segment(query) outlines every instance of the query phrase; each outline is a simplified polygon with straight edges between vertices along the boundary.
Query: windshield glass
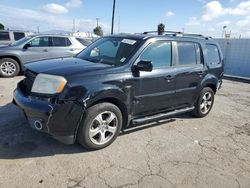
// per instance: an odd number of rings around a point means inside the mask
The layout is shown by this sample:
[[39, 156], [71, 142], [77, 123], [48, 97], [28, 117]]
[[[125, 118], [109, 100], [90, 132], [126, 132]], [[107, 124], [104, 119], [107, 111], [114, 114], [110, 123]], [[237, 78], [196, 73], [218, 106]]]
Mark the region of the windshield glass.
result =
[[112, 37], [105, 37], [98, 40], [89, 46], [79, 54], [78, 55], [77, 57], [91, 62], [98, 63], [108, 64], [118, 66], [123, 64], [128, 61], [131, 55], [132, 55], [139, 45], [139, 40], [125, 38], [119, 37], [116, 38]]
[[16, 46], [24, 44], [26, 42], [31, 39], [31, 36], [26, 36], [28, 37], [21, 38], [21, 39], [16, 41], [11, 44], [11, 46]]

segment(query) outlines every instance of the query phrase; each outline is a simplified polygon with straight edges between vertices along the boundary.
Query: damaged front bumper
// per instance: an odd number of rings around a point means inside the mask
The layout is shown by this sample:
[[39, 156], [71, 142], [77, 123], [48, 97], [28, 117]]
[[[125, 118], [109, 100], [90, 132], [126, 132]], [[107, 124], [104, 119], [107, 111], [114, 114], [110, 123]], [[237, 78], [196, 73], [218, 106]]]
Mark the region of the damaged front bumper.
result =
[[50, 134], [56, 139], [66, 144], [73, 144], [75, 140], [77, 130], [80, 123], [85, 110], [85, 107], [74, 101], [61, 101], [59, 104], [50, 102], [45, 100], [40, 100], [36, 98], [31, 98], [30, 96], [26, 96], [18, 86], [14, 92], [14, 96], [13, 103], [20, 107], [24, 112], [27, 119], [31, 127], [39, 131], [45, 132]]

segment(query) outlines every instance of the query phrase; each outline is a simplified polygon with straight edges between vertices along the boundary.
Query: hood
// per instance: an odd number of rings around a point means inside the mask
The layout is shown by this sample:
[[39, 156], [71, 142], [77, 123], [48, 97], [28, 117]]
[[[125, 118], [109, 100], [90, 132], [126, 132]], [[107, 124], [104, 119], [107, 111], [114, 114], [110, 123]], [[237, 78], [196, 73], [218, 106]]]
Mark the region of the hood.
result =
[[61, 58], [59, 59], [53, 59], [34, 62], [33, 62], [25, 64], [25, 67], [30, 70], [37, 73], [42, 73], [55, 75], [66, 76], [88, 72], [89, 72], [106, 69], [112, 67], [112, 66], [104, 64], [97, 63], [93, 63], [88, 61], [77, 58]]
[[18, 49], [18, 48], [14, 46], [4, 45], [0, 45], [0, 50], [7, 50]]

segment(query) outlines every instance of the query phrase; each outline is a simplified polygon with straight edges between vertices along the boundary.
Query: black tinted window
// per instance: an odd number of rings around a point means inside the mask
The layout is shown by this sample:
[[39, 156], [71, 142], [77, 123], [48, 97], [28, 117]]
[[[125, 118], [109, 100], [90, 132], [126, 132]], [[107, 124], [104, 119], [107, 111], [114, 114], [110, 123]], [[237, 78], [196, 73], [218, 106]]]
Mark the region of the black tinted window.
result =
[[21, 39], [21, 38], [25, 37], [25, 34], [21, 32], [15, 32], [13, 33], [14, 35], [14, 39], [17, 40]]
[[160, 41], [162, 42], [155, 42], [149, 45], [144, 51], [141, 55], [140, 58], [142, 60], [148, 60], [152, 62], [154, 68], [157, 67], [170, 67], [171, 65], [171, 43], [169, 42], [164, 42]]
[[92, 42], [89, 40], [84, 39], [80, 38], [76, 38], [79, 42], [85, 46], [87, 46], [91, 44]]
[[66, 42], [66, 46], [70, 46], [72, 44], [70, 40], [67, 38], [65, 38]]
[[72, 44], [71, 43], [68, 38], [62, 37], [52, 37], [52, 40], [53, 46], [62, 47], [68, 46]]
[[212, 45], [208, 44], [206, 45], [206, 49], [207, 63], [210, 64], [216, 64], [220, 63], [220, 60], [219, 51], [216, 45]]
[[30, 42], [31, 46], [32, 47], [45, 47], [49, 46], [49, 38], [47, 37], [39, 37], [34, 39]]
[[6, 41], [10, 40], [9, 32], [0, 32], [0, 40], [5, 40]]
[[196, 45], [195, 43], [183, 42], [178, 42], [177, 45], [178, 51], [179, 65], [189, 65], [196, 64], [197, 62], [197, 58], [196, 54], [197, 48], [196, 50]]

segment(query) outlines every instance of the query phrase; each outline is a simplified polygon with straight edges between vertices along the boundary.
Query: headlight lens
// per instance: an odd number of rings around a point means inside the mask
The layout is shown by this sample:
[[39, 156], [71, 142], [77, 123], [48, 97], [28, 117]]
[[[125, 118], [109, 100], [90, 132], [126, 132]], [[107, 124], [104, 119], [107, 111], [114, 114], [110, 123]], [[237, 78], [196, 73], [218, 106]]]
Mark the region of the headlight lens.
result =
[[65, 86], [67, 82], [67, 81], [64, 77], [60, 76], [57, 76], [45, 74], [38, 74], [37, 77], [36, 77], [32, 87], [31, 92], [37, 93], [48, 94], [52, 94], [61, 93]]

